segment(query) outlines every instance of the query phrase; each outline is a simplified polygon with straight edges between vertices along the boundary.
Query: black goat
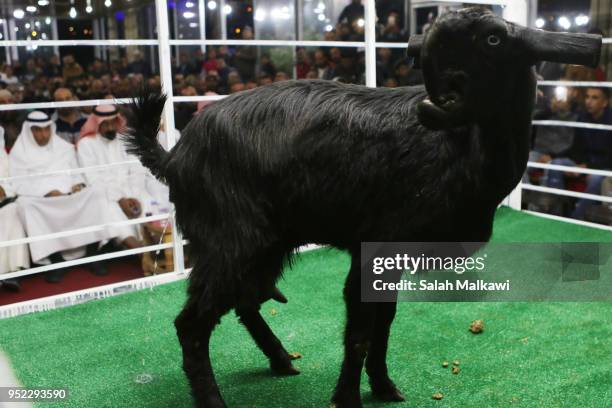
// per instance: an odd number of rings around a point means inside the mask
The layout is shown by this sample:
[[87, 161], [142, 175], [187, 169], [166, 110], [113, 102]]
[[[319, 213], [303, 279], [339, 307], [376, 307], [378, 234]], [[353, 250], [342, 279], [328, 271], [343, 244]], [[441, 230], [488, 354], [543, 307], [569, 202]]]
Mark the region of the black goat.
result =
[[353, 257], [344, 292], [347, 309], [344, 360], [332, 400], [337, 407], [360, 408], [360, 376], [364, 362], [374, 396], [387, 401], [400, 401], [404, 398], [387, 374], [386, 355], [389, 330], [396, 311], [395, 303], [361, 303], [360, 298], [360, 241], [462, 241], [485, 242], [490, 238], [495, 208], [519, 181], [526, 165], [535, 86], [534, 64], [540, 60], [595, 65], [599, 57], [601, 37], [577, 34], [557, 34], [527, 29], [507, 22], [482, 9], [466, 9], [439, 17], [425, 38], [417, 38], [410, 44], [409, 53], [418, 55], [424, 71], [425, 87], [378, 89], [320, 81], [287, 81], [235, 94], [210, 106], [187, 126], [178, 144], [168, 154], [155, 142], [165, 97], [150, 93], [135, 99], [128, 141], [133, 151], [156, 176], [168, 183], [180, 228], [197, 252], [189, 283], [188, 299], [175, 324], [183, 351], [184, 367], [198, 407], [225, 407], [209, 360], [209, 338], [220, 317], [233, 308], [276, 372], [295, 375], [290, 356], [259, 314], [260, 303], [268, 298], [294, 248], [311, 241], [347, 250]]

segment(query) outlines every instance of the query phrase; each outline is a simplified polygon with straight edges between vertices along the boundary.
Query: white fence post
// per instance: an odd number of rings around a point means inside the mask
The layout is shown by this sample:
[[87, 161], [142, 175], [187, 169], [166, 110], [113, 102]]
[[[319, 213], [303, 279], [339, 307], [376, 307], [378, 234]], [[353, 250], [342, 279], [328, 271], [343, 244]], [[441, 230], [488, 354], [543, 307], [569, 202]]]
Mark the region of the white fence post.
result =
[[[159, 40], [158, 52], [160, 64], [160, 74], [162, 89], [167, 96], [163, 117], [168, 149], [171, 149], [176, 143], [174, 115], [174, 111], [172, 71], [171, 54], [169, 40], [169, 34], [168, 13], [167, 0], [156, 0], [156, 13], [158, 42]], [[184, 257], [182, 239], [177, 227], [175, 216], [172, 217], [173, 240], [174, 245], [173, 247], [174, 269], [178, 272], [184, 272]]]
[[365, 9], [365, 54], [366, 62], [365, 66], [366, 82], [366, 86], [371, 87], [376, 87], [376, 32], [375, 28], [376, 22], [376, 15], [375, 0], [366, 0]]
[[[528, 26], [529, 22], [529, 9], [530, 11], [529, 2], [533, 0], [514, 0], [507, 3], [503, 10], [503, 18], [521, 25]], [[522, 194], [522, 189], [520, 183], [519, 183], [506, 199], [505, 204], [515, 210], [521, 210]]]

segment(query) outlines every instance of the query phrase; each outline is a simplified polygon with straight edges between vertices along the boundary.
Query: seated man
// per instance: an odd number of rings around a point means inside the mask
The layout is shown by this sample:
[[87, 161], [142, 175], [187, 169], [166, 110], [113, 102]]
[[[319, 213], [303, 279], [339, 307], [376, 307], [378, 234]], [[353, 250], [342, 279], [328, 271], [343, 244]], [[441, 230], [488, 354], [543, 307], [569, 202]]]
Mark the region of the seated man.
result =
[[[120, 114], [116, 107], [111, 105], [100, 105], [95, 108], [80, 132], [82, 136], [77, 145], [77, 153], [79, 162], [82, 167], [96, 166], [128, 161], [137, 159], [127, 153], [125, 146], [119, 136], [120, 129], [125, 125], [125, 120]], [[132, 165], [124, 165], [111, 167], [100, 171], [91, 171], [86, 173], [86, 179], [90, 184], [103, 190], [110, 205], [113, 220], [118, 221], [137, 218], [144, 214], [143, 203], [147, 205], [146, 182], [146, 171], [139, 162]], [[113, 236], [118, 238], [125, 248], [135, 248], [141, 246], [136, 226], [113, 227]]]
[[[9, 160], [4, 148], [4, 130], [0, 126], [0, 226], [0, 241], [6, 241], [24, 238], [25, 234], [22, 224], [17, 214], [17, 204], [15, 204], [10, 182], [2, 182], [1, 179], [9, 177]], [[28, 268], [30, 263], [27, 245], [22, 244], [8, 247], [0, 248], [0, 286], [12, 291], [18, 291], [20, 286], [17, 278], [2, 280], [2, 274]]]
[[[543, 126], [536, 129], [533, 149], [530, 153], [530, 161], [535, 161], [543, 163], [548, 163], [554, 159], [561, 157], [566, 157], [574, 141], [574, 128], [557, 126]], [[571, 104], [568, 93], [568, 89], [563, 87], [558, 87], [555, 92], [548, 106], [534, 115], [535, 119], [555, 120], [566, 121], [576, 121], [578, 117], [571, 109]]]
[[[6, 110], [4, 111], [0, 111], [0, 125], [4, 130], [4, 144], [9, 152], [12, 147], [19, 134], [24, 117], [22, 111], [10, 110]], [[5, 89], [0, 89], [0, 105], [17, 103], [16, 102], [11, 92]]]
[[[534, 127], [534, 134], [533, 147], [529, 154], [529, 161], [541, 163], [550, 163], [553, 159], [566, 158], [574, 142], [575, 129], [570, 127], [560, 126], [541, 126], [539, 127]], [[541, 107], [534, 112], [534, 119], [539, 120], [549, 120], [576, 121], [578, 117], [577, 113], [572, 112], [568, 89], [564, 87], [557, 87], [549, 102], [545, 100], [540, 103]], [[543, 179], [538, 180], [533, 177], [534, 173], [539, 174], [538, 170], [528, 168], [523, 178], [523, 182], [543, 182]]]
[[[40, 111], [34, 111], [28, 115], [23, 125], [22, 130], [9, 156], [9, 171], [12, 176], [38, 175], [14, 180], [14, 188], [19, 197], [18, 208], [28, 236], [37, 236], [91, 226], [108, 220], [108, 212], [104, 204], [103, 192], [92, 188], [86, 188], [81, 176], [62, 173], [54, 175], [45, 175], [50, 172], [78, 168], [75, 147], [55, 134], [55, 125], [48, 115]], [[100, 242], [111, 238], [106, 231], [95, 231], [70, 236], [33, 242], [29, 244], [33, 262], [40, 264], [48, 264], [81, 257], [86, 253], [93, 256]], [[55, 283], [62, 280], [63, 270], [48, 271], [45, 277], [48, 282]], [[97, 274], [103, 274], [107, 272], [98, 264], [94, 264], [91, 271]]]
[[[67, 107], [65, 108], [58, 108], [53, 116], [53, 119], [56, 125], [56, 134], [66, 141], [72, 144], [76, 143], [80, 136], [80, 131], [87, 118], [77, 107]], [[63, 102], [76, 100], [71, 90], [67, 88], [58, 88], [54, 93], [54, 100], [57, 102]]]
[[[553, 159], [550, 164], [607, 170], [612, 169], [612, 132], [604, 130], [579, 128], [576, 130], [574, 143], [568, 157]], [[596, 124], [612, 125], [612, 112], [609, 108], [609, 88], [589, 88], [586, 90], [585, 107], [586, 111], [579, 114], [578, 121]], [[546, 184], [547, 186], [561, 189], [565, 187], [565, 178], [566, 172], [549, 170]], [[601, 194], [601, 186], [604, 176], [589, 174], [587, 178], [587, 185], [585, 193], [599, 195]], [[572, 218], [583, 219], [589, 205], [591, 205], [596, 201], [585, 199], [579, 199], [571, 215]], [[570, 172], [570, 175], [577, 175]]]

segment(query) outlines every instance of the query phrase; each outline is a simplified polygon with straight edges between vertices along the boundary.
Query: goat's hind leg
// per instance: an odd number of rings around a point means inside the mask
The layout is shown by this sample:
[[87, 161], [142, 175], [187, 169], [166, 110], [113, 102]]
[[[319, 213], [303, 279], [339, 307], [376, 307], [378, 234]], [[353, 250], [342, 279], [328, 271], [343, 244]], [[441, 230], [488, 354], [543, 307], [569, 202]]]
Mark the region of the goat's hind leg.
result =
[[372, 338], [365, 364], [373, 396], [379, 400], [388, 401], [404, 401], [405, 397], [390, 378], [388, 374], [386, 359], [390, 329], [392, 323], [395, 316], [397, 306], [395, 302], [379, 303], [377, 305], [375, 323]]
[[239, 317], [241, 322], [246, 328], [257, 345], [268, 358], [270, 362], [270, 367], [275, 374], [282, 375], [296, 375], [300, 373], [293, 365], [291, 361], [295, 357], [287, 352], [280, 341], [272, 331], [259, 312], [259, 306], [255, 307], [241, 307], [236, 309], [236, 313]]
[[222, 398], [215, 379], [209, 355], [209, 344], [211, 333], [223, 313], [209, 310], [203, 311], [199, 310], [196, 297], [190, 297], [182, 311], [175, 320], [175, 325], [183, 354], [183, 368], [190, 384], [193, 397], [198, 408], [225, 408], [226, 406]]
[[281, 251], [262, 251], [262, 253], [255, 256], [251, 264], [252, 266], [246, 274], [236, 308], [236, 313], [257, 345], [268, 358], [273, 372], [279, 375], [295, 375], [300, 373], [292, 364], [291, 360], [295, 359], [294, 355], [290, 355], [268, 325], [259, 312], [260, 304], [268, 300], [277, 290], [275, 284], [277, 277], [282, 273], [283, 257]]

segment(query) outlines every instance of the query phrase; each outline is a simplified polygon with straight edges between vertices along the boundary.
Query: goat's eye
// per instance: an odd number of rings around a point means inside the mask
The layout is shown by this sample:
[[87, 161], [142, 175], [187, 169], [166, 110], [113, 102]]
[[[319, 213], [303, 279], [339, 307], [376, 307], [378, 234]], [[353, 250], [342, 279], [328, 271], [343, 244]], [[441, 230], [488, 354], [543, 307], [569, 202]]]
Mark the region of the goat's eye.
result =
[[489, 35], [487, 38], [487, 44], [491, 46], [498, 46], [501, 42], [501, 40], [499, 36], [495, 35]]

